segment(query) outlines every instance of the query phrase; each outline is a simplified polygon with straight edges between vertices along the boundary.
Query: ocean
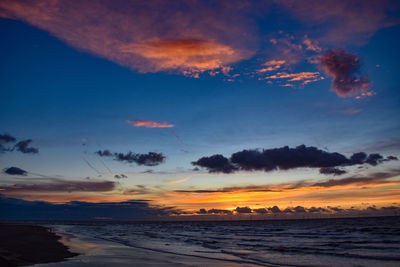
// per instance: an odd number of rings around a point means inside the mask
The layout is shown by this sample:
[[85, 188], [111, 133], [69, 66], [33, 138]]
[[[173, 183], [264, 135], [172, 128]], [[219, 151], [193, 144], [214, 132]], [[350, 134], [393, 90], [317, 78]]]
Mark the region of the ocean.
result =
[[180, 222], [125, 222], [121, 223], [113, 222], [102, 222], [80, 223], [74, 222], [45, 225], [57, 228], [62, 232], [71, 235], [107, 241], [130, 247], [139, 248], [151, 251], [211, 259], [216, 259], [229, 265], [229, 262], [264, 266], [400, 266], [400, 217], [379, 217], [375, 218], [363, 218], [291, 220], [247, 221]]

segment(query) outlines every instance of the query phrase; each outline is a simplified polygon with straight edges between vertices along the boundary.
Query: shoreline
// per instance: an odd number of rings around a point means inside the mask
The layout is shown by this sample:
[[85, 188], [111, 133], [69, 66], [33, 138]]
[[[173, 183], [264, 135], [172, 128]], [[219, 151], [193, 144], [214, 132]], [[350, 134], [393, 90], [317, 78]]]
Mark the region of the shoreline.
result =
[[60, 266], [69, 267], [77, 266], [96, 267], [116, 266], [120, 267], [137, 266], [182, 266], [180, 267], [197, 266], [247, 267], [264, 266], [271, 266], [269, 265], [246, 262], [239, 262], [235, 260], [225, 259], [218, 259], [206, 256], [202, 257], [197, 256], [174, 253], [127, 245], [116, 241], [85, 236], [74, 236], [64, 233], [62, 228], [54, 227], [57, 234], [64, 237], [60, 241], [72, 251], [80, 254], [76, 257], [70, 258], [65, 261], [56, 263], [39, 264], [33, 265], [36, 267], [56, 267]]
[[53, 232], [51, 228], [37, 225], [0, 223], [0, 266], [25, 266], [43, 263], [61, 262], [65, 260], [79, 255], [78, 253], [71, 252], [68, 247], [61, 242], [62, 236], [58, 235], [58, 233]]
[[71, 267], [75, 266], [98, 267], [116, 266], [120, 267], [127, 266], [211, 266], [236, 267], [243, 266], [248, 267], [263, 266], [263, 264], [252, 263], [248, 262], [238, 262], [234, 260], [224, 259], [217, 259], [210, 257], [201, 257], [176, 253], [172, 253], [132, 246], [128, 246], [115, 241], [84, 236], [77, 236], [65, 233], [61, 227], [46, 226], [31, 224], [20, 224], [0, 223], [0, 266], [5, 267], [25, 266], [44, 267], [56, 267], [60, 266]]

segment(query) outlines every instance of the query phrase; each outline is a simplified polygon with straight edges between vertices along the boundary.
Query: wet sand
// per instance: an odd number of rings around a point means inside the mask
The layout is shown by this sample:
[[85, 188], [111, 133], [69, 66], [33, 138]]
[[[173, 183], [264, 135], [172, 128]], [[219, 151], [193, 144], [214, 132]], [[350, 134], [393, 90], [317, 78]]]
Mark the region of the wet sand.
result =
[[13, 266], [25, 266], [40, 263], [59, 262], [71, 257], [77, 256], [78, 254], [69, 251], [68, 247], [60, 242], [61, 237], [54, 233], [48, 228], [40, 226], [24, 225], [0, 224], [0, 266], [4, 267]]

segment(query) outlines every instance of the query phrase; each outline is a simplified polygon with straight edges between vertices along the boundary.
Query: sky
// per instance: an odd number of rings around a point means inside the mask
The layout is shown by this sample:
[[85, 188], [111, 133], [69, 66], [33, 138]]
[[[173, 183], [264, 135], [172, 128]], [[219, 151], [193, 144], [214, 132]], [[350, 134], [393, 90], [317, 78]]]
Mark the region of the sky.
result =
[[[400, 66], [400, 5], [398, 1], [178, 1], [80, 1], [48, 0], [40, 1], [0, 0], [0, 84], [2, 99], [0, 118], [0, 203], [8, 207], [10, 216], [18, 216], [33, 201], [45, 210], [65, 209], [65, 205], [76, 205], [89, 211], [97, 205], [103, 207], [97, 217], [140, 219], [161, 216], [184, 216], [315, 213], [329, 215], [368, 212], [400, 212], [400, 99], [398, 73]], [[127, 205], [131, 208], [127, 214], [118, 209]]]

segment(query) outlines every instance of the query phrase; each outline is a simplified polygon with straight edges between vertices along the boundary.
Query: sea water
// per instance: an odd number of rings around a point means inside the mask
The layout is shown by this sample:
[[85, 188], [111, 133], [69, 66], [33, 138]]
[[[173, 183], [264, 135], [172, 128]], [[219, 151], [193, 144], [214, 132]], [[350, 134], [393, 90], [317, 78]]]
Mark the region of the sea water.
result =
[[145, 223], [133, 222], [81, 222], [57, 223], [64, 233], [114, 242], [127, 246], [179, 255], [217, 259], [229, 262], [242, 263], [264, 266], [400, 266], [400, 217], [379, 217], [377, 218], [316, 219], [312, 220], [226, 221], [202, 222], [149, 222]]

